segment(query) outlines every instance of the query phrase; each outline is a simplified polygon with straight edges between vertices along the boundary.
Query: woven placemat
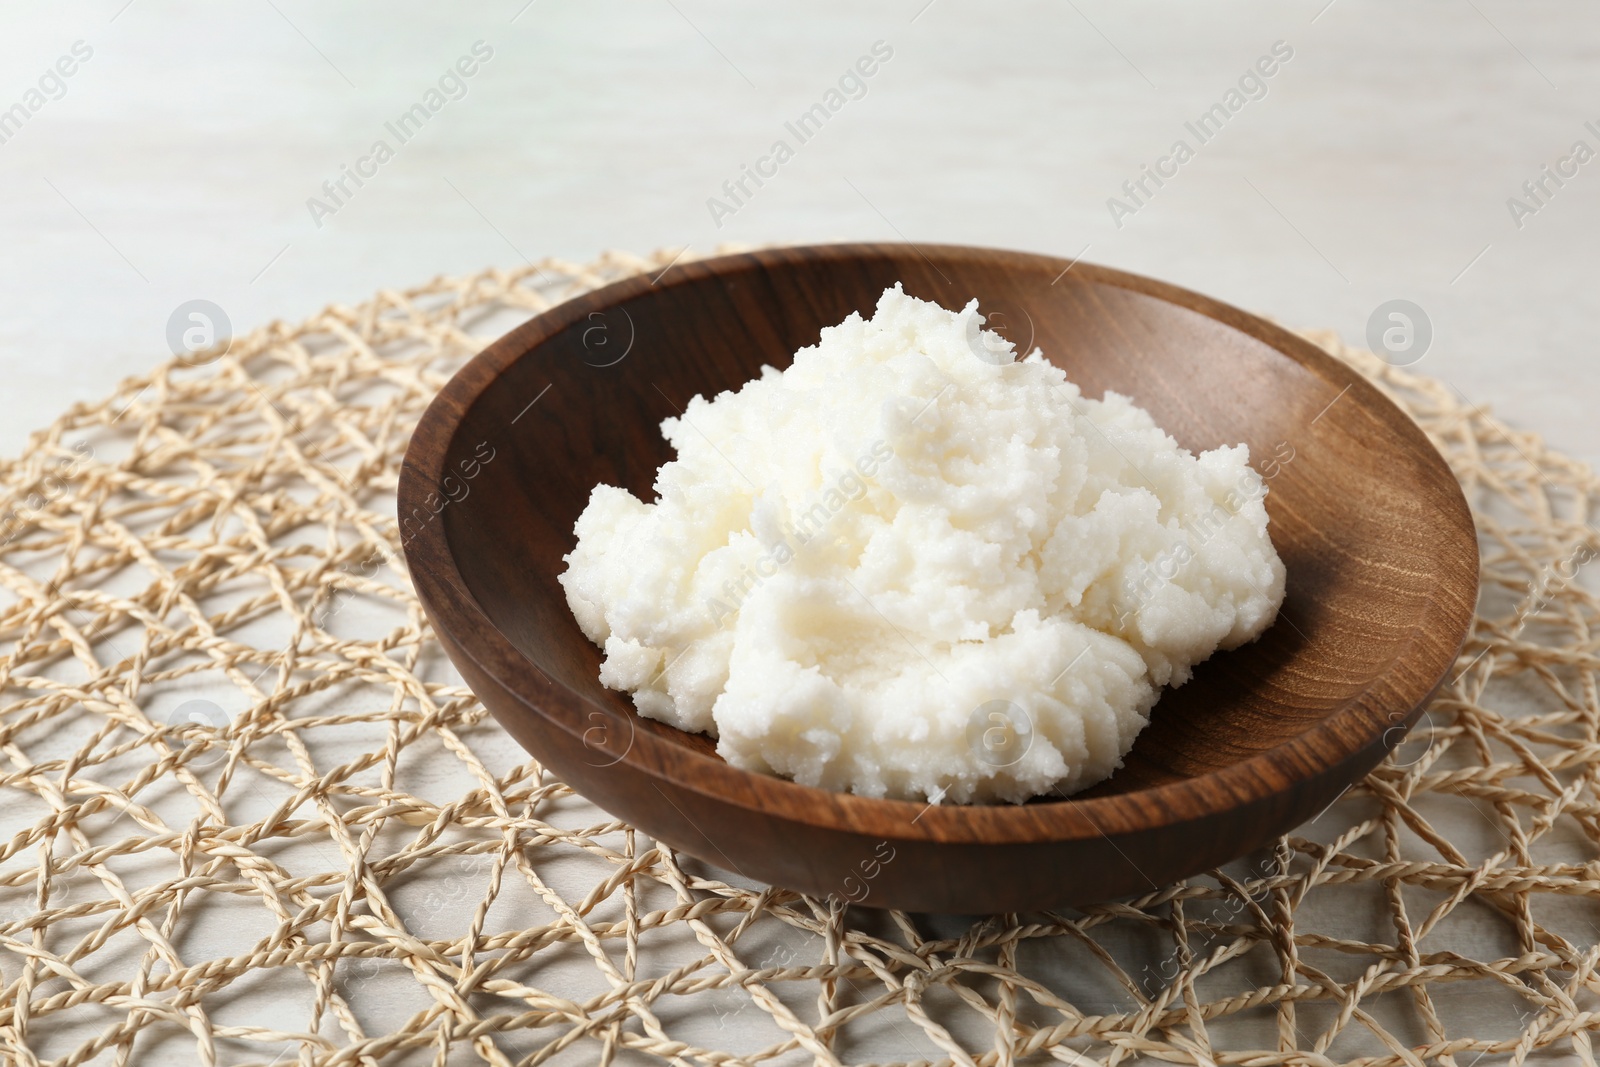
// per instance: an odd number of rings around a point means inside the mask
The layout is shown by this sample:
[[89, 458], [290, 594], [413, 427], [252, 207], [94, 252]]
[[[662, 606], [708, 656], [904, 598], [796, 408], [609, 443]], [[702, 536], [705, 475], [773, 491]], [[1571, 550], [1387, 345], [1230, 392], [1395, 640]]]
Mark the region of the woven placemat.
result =
[[1596, 605], [1576, 571], [1595, 551], [1593, 474], [1529, 435], [1510, 430], [1440, 381], [1397, 370], [1322, 333], [1311, 338], [1377, 381], [1419, 421], [1459, 473], [1482, 531], [1483, 597], [1456, 675], [1390, 762], [1272, 850], [1129, 902], [1055, 913], [981, 919], [868, 912], [750, 884], [656, 845], [578, 798], [509, 743], [443, 659], [404, 578], [392, 503], [406, 439], [428, 400], [465, 359], [511, 322], [629, 272], [671, 269], [666, 253], [447, 278], [236, 338], [226, 353], [179, 358], [56, 421], [0, 472], [0, 785], [0, 1047], [9, 1063], [1013, 1063], [1026, 1061], [1256, 1064], [1489, 1065], [1550, 1048], [1590, 1064], [1600, 955]]

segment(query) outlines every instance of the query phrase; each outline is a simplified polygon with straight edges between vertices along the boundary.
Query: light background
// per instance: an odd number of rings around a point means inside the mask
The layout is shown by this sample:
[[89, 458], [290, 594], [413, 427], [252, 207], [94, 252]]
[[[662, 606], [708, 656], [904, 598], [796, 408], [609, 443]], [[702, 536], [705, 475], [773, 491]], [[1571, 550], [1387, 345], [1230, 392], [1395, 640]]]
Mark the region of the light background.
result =
[[[0, 453], [15, 454], [32, 428], [165, 358], [168, 316], [185, 300], [208, 298], [226, 309], [237, 332], [431, 278], [553, 254], [584, 262], [603, 249], [847, 238], [975, 243], [1077, 256], [1186, 285], [1296, 326], [1331, 326], [1358, 340], [1379, 303], [1406, 297], [1430, 314], [1436, 340], [1417, 366], [1580, 458], [1600, 461], [1592, 329], [1600, 161], [1588, 165], [1519, 230], [1505, 206], [1521, 185], [1600, 124], [1600, 8], [1575, 3], [1522, 6], [1499, 0], [1168, 4], [981, 4], [974, 0], [738, 5], [685, 0], [586, 4], [551, 1], [359, 7], [276, 0], [220, 5], [104, 0], [8, 8], [0, 41], [0, 110], [81, 39], [94, 55], [0, 150]], [[1156, 197], [1117, 229], [1105, 204], [1280, 39], [1295, 56]], [[320, 229], [305, 205], [480, 39], [495, 50], [462, 98], [447, 105]], [[705, 203], [881, 39], [894, 57], [768, 184], [719, 229]], [[372, 1025], [399, 1025], [406, 1000], [371, 980]], [[594, 976], [582, 962], [545, 978], [554, 989]], [[726, 1020], [706, 1017], [683, 1024], [715, 1043]], [[870, 1051], [901, 1056], [901, 1033], [884, 1032]], [[453, 911], [431, 917], [443, 929], [466, 921]], [[224, 946], [238, 931], [219, 928], [206, 936]]]
[[[1410, 2], [980, 4], [974, 0], [739, 5], [688, 0], [588, 4], [546, 0], [376, 7], [265, 0], [226, 5], [98, 0], [9, 8], [0, 42], [0, 109], [12, 104], [79, 39], [94, 55], [0, 150], [0, 360], [0, 453], [15, 454], [29, 430], [163, 358], [171, 311], [193, 297], [217, 302], [238, 331], [433, 277], [554, 254], [585, 261], [602, 249], [849, 238], [976, 243], [1077, 256], [1177, 282], [1297, 326], [1331, 326], [1355, 340], [1380, 302], [1407, 297], [1429, 313], [1436, 339], [1417, 369], [1445, 378], [1468, 396], [1591, 463], [1600, 458], [1591, 321], [1600, 161], [1587, 166], [1519, 229], [1505, 202], [1581, 137], [1600, 148], [1583, 122], [1600, 119], [1600, 10], [1590, 3]], [[1106, 202], [1280, 38], [1295, 58], [1135, 216], [1114, 227]], [[732, 218], [715, 227], [705, 202], [880, 39], [894, 58]], [[335, 215], [316, 226], [305, 203], [480, 39], [494, 58]]]

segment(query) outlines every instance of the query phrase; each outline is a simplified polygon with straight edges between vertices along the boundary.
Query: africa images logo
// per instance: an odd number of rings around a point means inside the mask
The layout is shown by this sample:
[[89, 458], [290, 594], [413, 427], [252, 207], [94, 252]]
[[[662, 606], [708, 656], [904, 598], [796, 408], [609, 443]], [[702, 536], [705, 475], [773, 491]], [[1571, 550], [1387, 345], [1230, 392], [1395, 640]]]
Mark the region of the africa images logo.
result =
[[437, 79], [437, 84], [428, 88], [418, 101], [383, 127], [394, 140], [394, 144], [382, 137], [373, 142], [367, 153], [356, 159], [353, 164], [341, 164], [339, 176], [324, 182], [321, 190], [323, 197], [312, 196], [305, 203], [312, 219], [318, 229], [322, 228], [324, 218], [333, 216], [353, 199], [356, 192], [379, 173], [379, 168], [396, 157], [398, 147], [411, 141], [429, 120], [449, 103], [463, 99], [469, 92], [468, 82], [494, 55], [494, 49], [481, 39], [471, 45], [471, 55], [463, 55]]
[[94, 55], [94, 48], [81, 39], [71, 44], [70, 54], [63, 54], [36, 79], [36, 84], [25, 91], [19, 101], [6, 108], [0, 109], [0, 144], [4, 144], [17, 134], [28, 121], [51, 101], [60, 100], [68, 91], [68, 80]]
[[1186, 121], [1183, 128], [1194, 138], [1194, 145], [1181, 136], [1173, 143], [1168, 153], [1156, 159], [1153, 164], [1141, 164], [1139, 174], [1121, 184], [1125, 199], [1114, 196], [1106, 200], [1111, 220], [1117, 229], [1152, 200], [1158, 190], [1180, 173], [1180, 168], [1196, 157], [1199, 149], [1220, 135], [1228, 122], [1251, 102], [1264, 99], [1269, 93], [1269, 82], [1295, 55], [1293, 47], [1284, 40], [1273, 42], [1269, 54], [1261, 55], [1221, 97], [1193, 121]]
[[776, 177], [781, 167], [795, 157], [797, 149], [815, 137], [829, 120], [851, 101], [863, 99], [869, 91], [868, 80], [893, 58], [894, 50], [885, 40], [877, 40], [868, 53], [861, 56], [839, 76], [835, 86], [828, 88], [819, 100], [783, 127], [790, 137], [780, 137], [752, 164], [741, 164], [739, 173], [722, 184], [722, 197], [712, 196], [705, 201], [712, 220], [720, 230], [725, 219], [737, 213], [767, 181]]

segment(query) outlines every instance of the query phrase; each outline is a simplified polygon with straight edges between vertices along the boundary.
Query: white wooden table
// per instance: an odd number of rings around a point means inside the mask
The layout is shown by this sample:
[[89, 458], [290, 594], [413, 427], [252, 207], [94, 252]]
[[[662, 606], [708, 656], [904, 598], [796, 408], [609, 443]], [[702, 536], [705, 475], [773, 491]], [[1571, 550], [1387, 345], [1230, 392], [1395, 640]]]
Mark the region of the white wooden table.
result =
[[[1436, 334], [1423, 369], [1583, 459], [1600, 459], [1590, 323], [1600, 205], [1600, 163], [1582, 167], [1518, 228], [1506, 201], [1563, 156], [1600, 116], [1600, 9], [1460, 0], [1394, 6], [1361, 0], [1208, 4], [1011, 4], [999, 15], [970, 0], [745, 7], [694, 0], [603, 6], [509, 0], [447, 12], [418, 2], [390, 6], [384, 15], [286, 0], [223, 6], [143, 0], [96, 0], [8, 10], [0, 40], [0, 109], [19, 102], [78, 40], [93, 54], [0, 145], [0, 361], [0, 450], [14, 454], [32, 426], [162, 358], [169, 315], [186, 300], [211, 299], [242, 329], [433, 276], [554, 253], [583, 260], [602, 249], [847, 237], [981, 243], [1046, 251], [1153, 274], [1302, 326], [1329, 325], [1356, 339], [1379, 303], [1405, 297], [1426, 309]], [[1185, 130], [1281, 39], [1294, 54], [1206, 145]], [[880, 40], [893, 54], [804, 145], [785, 130]], [[386, 129], [481, 40], [493, 55], [403, 144]], [[1106, 203], [1185, 137], [1196, 154], [1117, 228]], [[784, 138], [795, 151], [762, 186], [717, 225], [706, 203]], [[329, 215], [307, 208], [324, 184], [359, 166], [373, 174]], [[389, 141], [394, 158], [361, 164], [379, 138]]]

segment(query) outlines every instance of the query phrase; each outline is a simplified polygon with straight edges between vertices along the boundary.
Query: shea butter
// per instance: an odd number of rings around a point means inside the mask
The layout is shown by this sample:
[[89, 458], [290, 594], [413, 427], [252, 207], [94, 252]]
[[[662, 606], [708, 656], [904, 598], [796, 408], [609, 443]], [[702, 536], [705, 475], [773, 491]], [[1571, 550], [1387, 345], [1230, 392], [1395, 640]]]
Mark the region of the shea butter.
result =
[[578, 520], [562, 583], [579, 626], [605, 651], [600, 680], [631, 697], [641, 715], [716, 738], [719, 755], [735, 766], [865, 796], [968, 802], [1015, 801], [1079, 789], [1108, 777], [1122, 762], [1163, 686], [1183, 684], [1197, 662], [1257, 637], [1274, 619], [1284, 594], [1284, 569], [1268, 535], [1265, 485], [1242, 444], [1192, 455], [1131, 400], [1112, 391], [1090, 400], [1038, 351], [1023, 353], [983, 326], [976, 301], [955, 312], [895, 288], [884, 292], [870, 320], [853, 313], [779, 371], [769, 366], [738, 390], [694, 399], [661, 427], [676, 456], [657, 471], [654, 502], [599, 484]]

